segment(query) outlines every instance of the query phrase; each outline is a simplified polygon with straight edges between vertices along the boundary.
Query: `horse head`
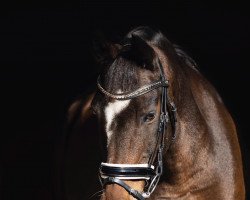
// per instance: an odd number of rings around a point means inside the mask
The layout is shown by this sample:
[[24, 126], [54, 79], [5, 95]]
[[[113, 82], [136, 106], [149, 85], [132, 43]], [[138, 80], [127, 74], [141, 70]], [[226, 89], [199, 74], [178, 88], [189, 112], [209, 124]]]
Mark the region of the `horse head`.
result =
[[[101, 166], [103, 170], [101, 172], [106, 181], [110, 174], [116, 181], [109, 180], [107, 184], [103, 199], [128, 199], [133, 196], [137, 198], [150, 195], [160, 178], [159, 171], [162, 164], [159, 164], [159, 151], [163, 151], [163, 146], [169, 146], [172, 141], [171, 131], [165, 131], [170, 118], [174, 124], [175, 117], [174, 108], [169, 95], [172, 92], [166, 92], [169, 86], [171, 74], [170, 69], [166, 67], [167, 59], [163, 53], [159, 56], [159, 51], [144, 38], [137, 35], [134, 32], [129, 34], [122, 45], [112, 45], [110, 59], [104, 67], [103, 71], [98, 79], [98, 84], [99, 90], [96, 94], [92, 103], [92, 107], [98, 118], [101, 125], [103, 143], [105, 147], [106, 155], [106, 162]], [[143, 189], [149, 185], [149, 189], [146, 193]], [[136, 171], [134, 174], [130, 171]], [[115, 174], [118, 169], [119, 173]], [[154, 181], [151, 185], [150, 181]], [[134, 195], [132, 191], [136, 191]]]

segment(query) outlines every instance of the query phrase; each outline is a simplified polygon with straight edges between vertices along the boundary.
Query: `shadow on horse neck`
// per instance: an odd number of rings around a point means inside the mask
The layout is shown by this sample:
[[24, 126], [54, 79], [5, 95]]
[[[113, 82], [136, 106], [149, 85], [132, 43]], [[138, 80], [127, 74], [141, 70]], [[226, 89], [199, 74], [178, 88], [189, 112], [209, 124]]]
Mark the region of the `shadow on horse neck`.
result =
[[[157, 158], [156, 147], [159, 143], [158, 136], [162, 110], [162, 100], [161, 95], [164, 87], [159, 87], [144, 93], [140, 89], [162, 79], [159, 63], [162, 67], [164, 76], [168, 81], [167, 104], [173, 102], [177, 108], [175, 130], [171, 124], [172, 117], [168, 106], [167, 110], [169, 119], [164, 127], [163, 142], [163, 173], [158, 184], [149, 199], [241, 199], [245, 198], [241, 156], [235, 125], [215, 88], [206, 80], [198, 70], [194, 61], [189, 57], [178, 47], [171, 44], [162, 33], [154, 31], [147, 27], [139, 27], [128, 33], [123, 44], [105, 44], [106, 52], [104, 57], [97, 55], [104, 70], [100, 76], [100, 87], [102, 91], [96, 90], [94, 97], [90, 99], [92, 108], [95, 112], [98, 123], [101, 141], [104, 154], [104, 159], [110, 166], [109, 170], [116, 165], [119, 169], [127, 164], [135, 167], [139, 164], [148, 164], [153, 155], [153, 165], [157, 167]], [[105, 191], [102, 196], [102, 200], [122, 199], [127, 200], [137, 198], [116, 182], [110, 182], [104, 186]], [[117, 177], [123, 181], [126, 185], [142, 194], [147, 187], [145, 179], [141, 178], [135, 179]], [[176, 135], [174, 140], [170, 139], [175, 131]]]

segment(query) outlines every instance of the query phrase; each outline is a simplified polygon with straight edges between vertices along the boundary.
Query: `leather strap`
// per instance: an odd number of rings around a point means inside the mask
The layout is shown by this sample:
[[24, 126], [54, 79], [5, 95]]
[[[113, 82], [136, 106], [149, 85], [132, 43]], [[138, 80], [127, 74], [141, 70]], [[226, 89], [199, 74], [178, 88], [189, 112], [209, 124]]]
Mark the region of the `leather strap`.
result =
[[144, 200], [144, 198], [141, 193], [136, 190], [135, 190], [129, 186], [123, 181], [117, 178], [113, 177], [108, 177], [104, 179], [103, 182], [103, 186], [105, 186], [105, 185], [114, 183], [119, 185], [125, 189], [128, 193], [139, 200]]
[[122, 180], [122, 177], [148, 177], [148, 180], [151, 176], [152, 178], [155, 174], [155, 170], [149, 167], [120, 167], [106, 166], [102, 165], [101, 164], [100, 169], [101, 176], [108, 176], [121, 177]]

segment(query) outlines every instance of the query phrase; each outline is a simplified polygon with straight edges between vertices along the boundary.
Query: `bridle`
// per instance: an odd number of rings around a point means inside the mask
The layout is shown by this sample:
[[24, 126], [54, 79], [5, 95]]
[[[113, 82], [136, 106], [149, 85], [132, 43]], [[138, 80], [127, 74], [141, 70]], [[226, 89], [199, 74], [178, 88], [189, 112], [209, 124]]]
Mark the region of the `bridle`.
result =
[[[144, 200], [145, 198], [149, 198], [151, 194], [155, 189], [158, 183], [163, 172], [163, 164], [162, 159], [163, 155], [164, 141], [167, 124], [170, 120], [172, 128], [172, 136], [171, 141], [168, 142], [168, 146], [164, 148], [168, 149], [171, 143], [175, 139], [176, 135], [175, 133], [176, 127], [176, 108], [173, 102], [170, 101], [167, 91], [169, 84], [168, 80], [165, 77], [162, 65], [159, 59], [158, 64], [160, 71], [160, 80], [152, 83], [148, 85], [142, 87], [132, 92], [124, 94], [112, 94], [107, 91], [101, 86], [99, 77], [97, 81], [97, 85], [100, 91], [107, 96], [114, 99], [119, 100], [126, 100], [134, 98], [142, 95], [147, 93], [160, 87], [162, 88], [161, 97], [160, 119], [157, 132], [157, 140], [155, 148], [152, 154], [149, 159], [149, 162], [145, 164], [121, 164], [105, 163], [101, 163], [99, 171], [100, 175], [100, 180], [103, 188], [108, 184], [115, 184], [119, 185], [125, 189], [129, 194], [136, 198], [140, 200]], [[145, 180], [147, 183], [142, 193], [132, 188], [123, 181], [125, 180]], [[156, 166], [152, 165], [156, 162]]]
[[[145, 198], [149, 198], [152, 193], [155, 189], [159, 181], [163, 171], [163, 162], [162, 162], [164, 143], [164, 138], [167, 124], [170, 120], [172, 127], [173, 133], [172, 138], [172, 142], [176, 136], [175, 132], [176, 128], [176, 108], [173, 102], [171, 102], [168, 96], [167, 90], [169, 83], [164, 74], [163, 68], [160, 61], [158, 59], [158, 63], [160, 71], [160, 80], [152, 83], [148, 85], [142, 87], [132, 92], [125, 94], [112, 94], [107, 91], [102, 87], [100, 83], [100, 79], [97, 80], [97, 85], [100, 91], [107, 96], [114, 99], [119, 100], [126, 100], [134, 98], [147, 93], [151, 91], [160, 87], [162, 88], [161, 98], [161, 102], [160, 119], [157, 132], [157, 142], [153, 153], [150, 157], [148, 164], [122, 164], [102, 163], [99, 170], [100, 176], [100, 180], [103, 188], [108, 184], [117, 184], [124, 188], [129, 194], [136, 198], [140, 200], [144, 200]], [[142, 193], [132, 188], [123, 181], [126, 180], [143, 180], [147, 181], [146, 190]], [[155, 168], [154, 164], [155, 160], [157, 156], [157, 164]], [[168, 146], [169, 148], [170, 141]]]

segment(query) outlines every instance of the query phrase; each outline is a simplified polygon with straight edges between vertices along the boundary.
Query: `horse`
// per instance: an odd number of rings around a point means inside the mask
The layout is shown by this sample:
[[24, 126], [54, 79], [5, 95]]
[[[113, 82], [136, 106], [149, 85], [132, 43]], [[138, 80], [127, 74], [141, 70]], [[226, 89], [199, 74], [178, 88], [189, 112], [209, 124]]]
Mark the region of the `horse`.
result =
[[98, 130], [98, 140], [100, 140], [102, 156], [102, 162], [99, 167], [99, 176], [102, 188], [101, 200], [128, 200], [137, 199], [142, 200], [147, 198], [151, 200], [164, 199], [213, 200], [217, 199], [234, 200], [245, 200], [245, 193], [241, 154], [237, 135], [236, 126], [229, 112], [215, 88], [200, 72], [194, 60], [190, 57], [178, 46], [170, 42], [162, 32], [148, 27], [137, 27], [127, 33], [119, 44], [107, 42], [97, 51], [96, 58], [102, 70], [97, 80], [97, 86], [89, 96], [83, 101], [76, 101], [70, 106], [68, 114], [70, 122], [76, 115], [76, 110], [80, 110], [81, 123], [85, 123], [90, 118], [96, 118], [94, 127]]

